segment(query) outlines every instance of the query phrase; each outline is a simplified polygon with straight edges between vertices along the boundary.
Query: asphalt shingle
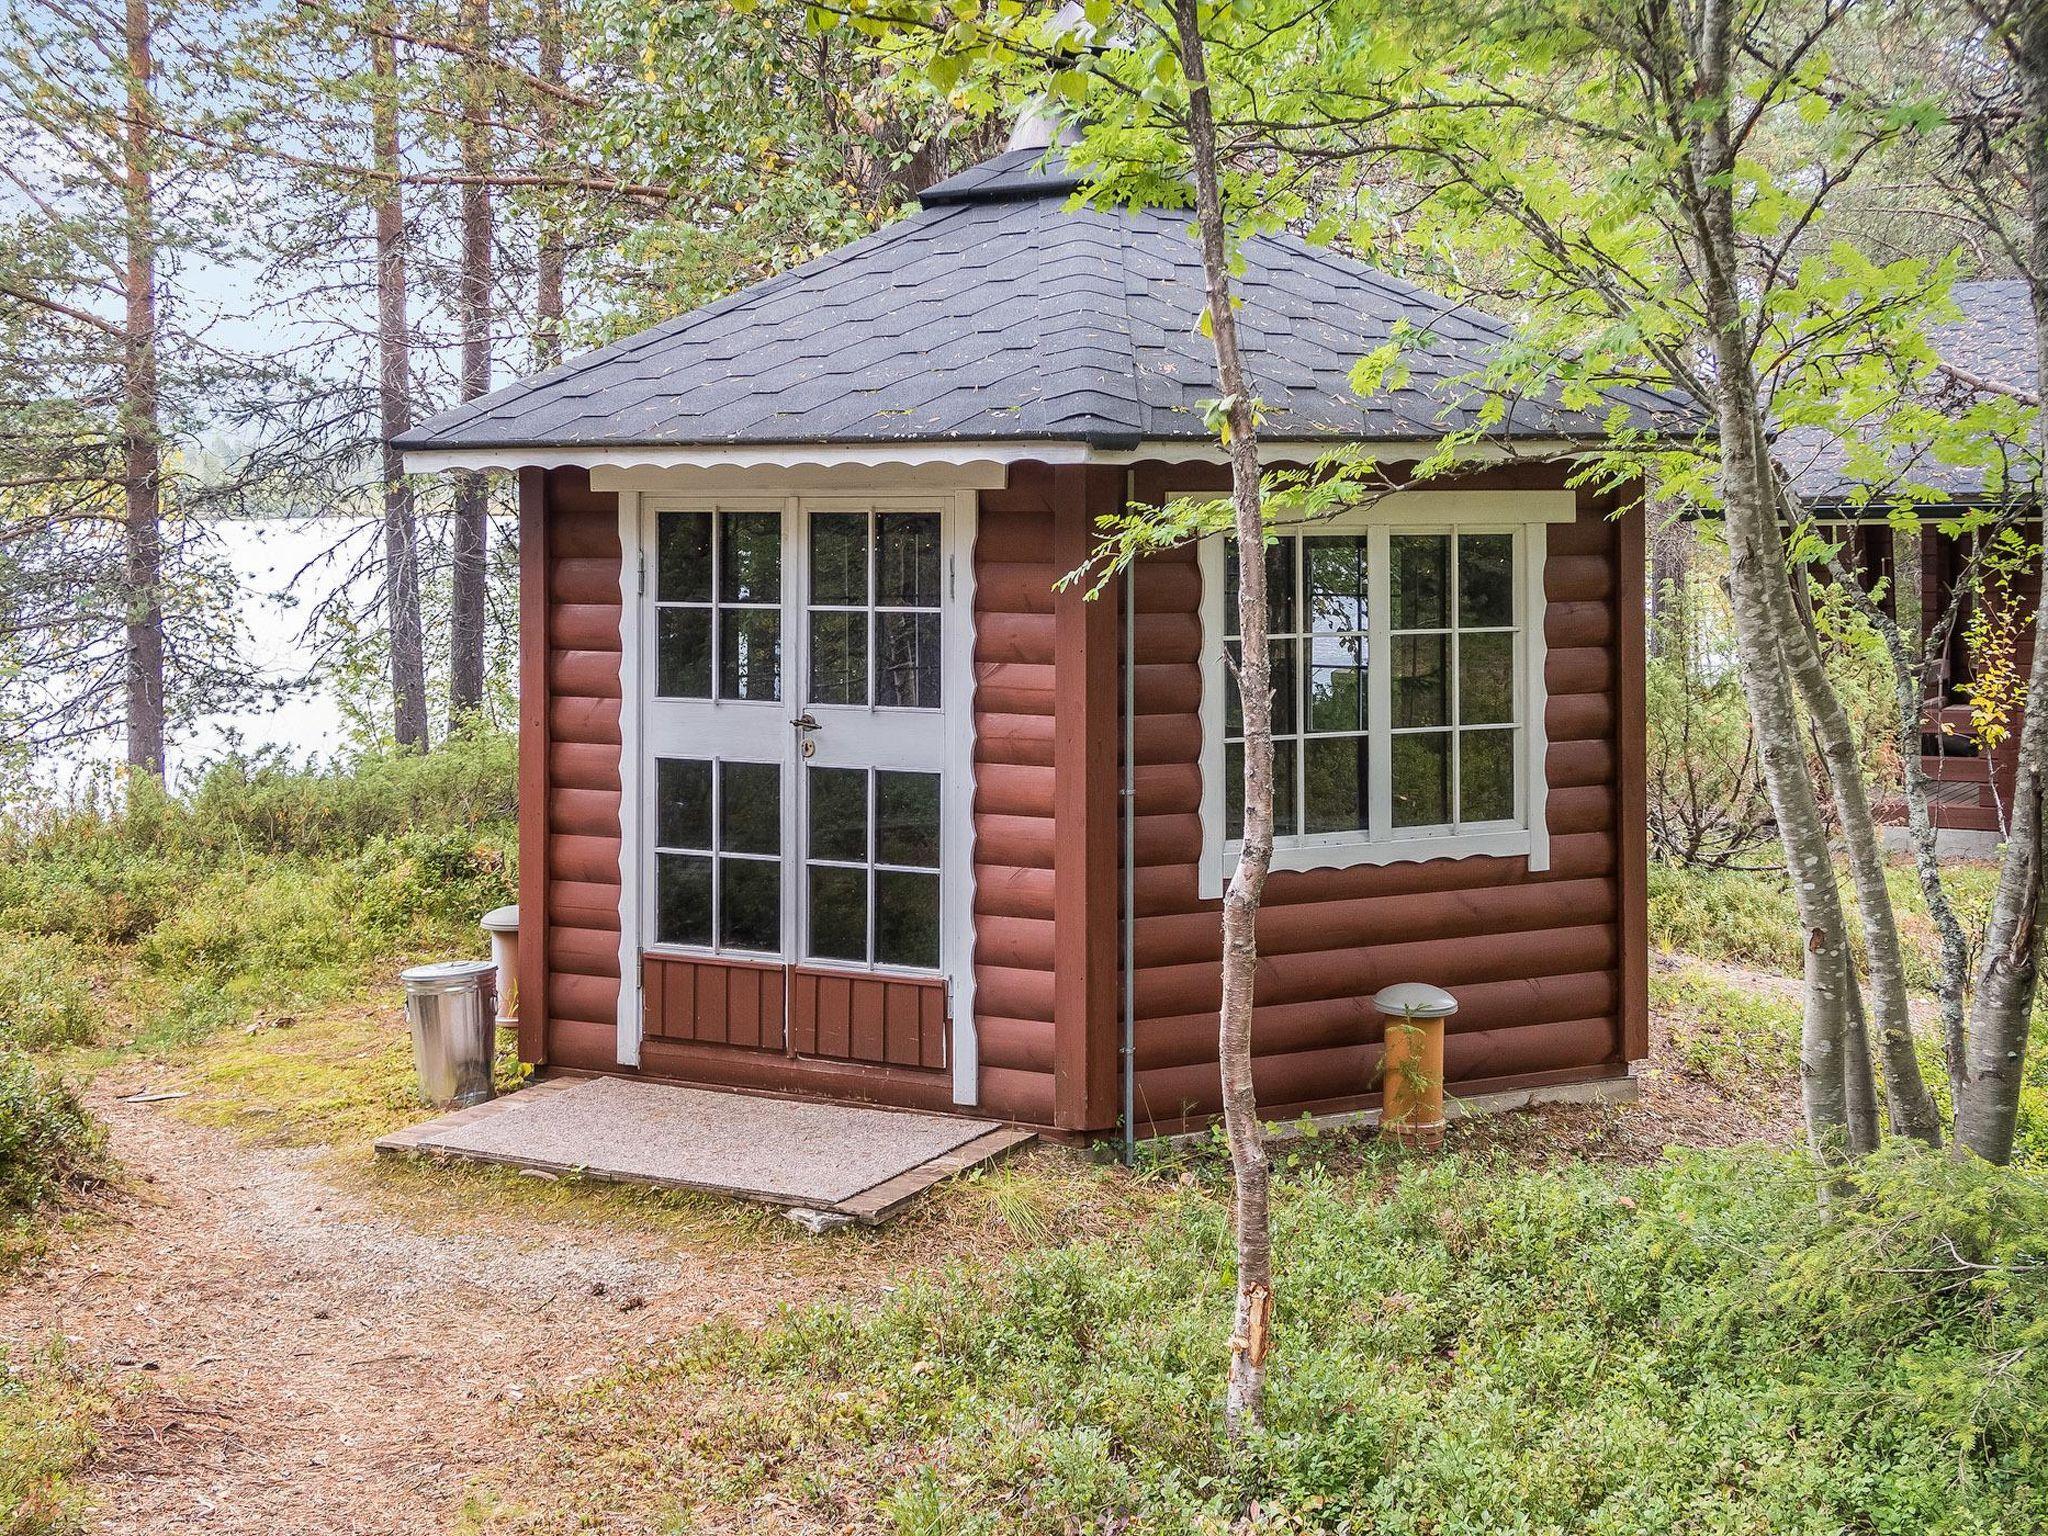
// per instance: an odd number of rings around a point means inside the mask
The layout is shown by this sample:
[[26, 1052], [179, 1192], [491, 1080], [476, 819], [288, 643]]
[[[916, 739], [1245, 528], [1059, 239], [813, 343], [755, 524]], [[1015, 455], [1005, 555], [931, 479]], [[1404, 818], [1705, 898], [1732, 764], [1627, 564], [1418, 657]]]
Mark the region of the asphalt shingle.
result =
[[[1201, 401], [1216, 394], [1210, 347], [1196, 326], [1204, 301], [1201, 266], [1184, 211], [1069, 208], [1078, 179], [1025, 150], [1011, 152], [928, 190], [919, 213], [797, 269], [429, 420], [396, 439], [402, 449], [1041, 440], [1130, 447], [1140, 441], [1206, 437]], [[1479, 402], [1461, 385], [1512, 332], [1507, 325], [1288, 236], [1247, 240], [1241, 289], [1246, 361], [1266, 405], [1265, 430], [1273, 439], [1408, 439], [1469, 424]], [[1404, 321], [1427, 333], [1404, 387], [1363, 400], [1349, 387], [1353, 365]], [[1593, 438], [1604, 435], [1602, 413], [1565, 410], [1552, 399], [1516, 401], [1511, 436]], [[1643, 426], [1683, 419], [1680, 403], [1645, 389], [1618, 392]]]

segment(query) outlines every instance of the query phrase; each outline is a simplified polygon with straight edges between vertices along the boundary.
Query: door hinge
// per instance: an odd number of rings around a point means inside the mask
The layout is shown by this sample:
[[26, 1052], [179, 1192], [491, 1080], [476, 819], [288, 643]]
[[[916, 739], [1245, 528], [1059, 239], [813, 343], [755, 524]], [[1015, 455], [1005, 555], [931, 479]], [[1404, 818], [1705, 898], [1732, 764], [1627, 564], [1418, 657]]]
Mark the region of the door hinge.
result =
[[637, 570], [637, 594], [644, 597], [646, 590], [646, 560], [644, 551], [639, 551], [636, 556]]

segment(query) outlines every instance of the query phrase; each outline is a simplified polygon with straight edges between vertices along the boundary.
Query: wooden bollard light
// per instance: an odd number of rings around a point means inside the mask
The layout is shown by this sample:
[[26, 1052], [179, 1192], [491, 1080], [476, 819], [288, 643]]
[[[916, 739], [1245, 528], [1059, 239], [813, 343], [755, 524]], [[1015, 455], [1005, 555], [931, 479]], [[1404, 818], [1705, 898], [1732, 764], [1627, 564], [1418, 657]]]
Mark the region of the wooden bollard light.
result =
[[1374, 1007], [1385, 1016], [1382, 1068], [1383, 1103], [1380, 1132], [1408, 1148], [1427, 1151], [1440, 1149], [1445, 1138], [1444, 1087], [1444, 1020], [1457, 1012], [1459, 1004], [1447, 991], [1421, 982], [1404, 982], [1384, 988], [1373, 997]]

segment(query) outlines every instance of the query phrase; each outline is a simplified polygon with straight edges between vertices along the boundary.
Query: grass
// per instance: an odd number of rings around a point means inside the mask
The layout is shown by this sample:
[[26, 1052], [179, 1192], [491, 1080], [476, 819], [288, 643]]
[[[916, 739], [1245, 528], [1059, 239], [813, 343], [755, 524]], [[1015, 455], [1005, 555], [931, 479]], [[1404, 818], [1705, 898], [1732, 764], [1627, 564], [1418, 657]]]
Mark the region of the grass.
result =
[[59, 1350], [29, 1358], [13, 1358], [0, 1346], [0, 1536], [73, 1536], [85, 1529], [85, 1500], [80, 1478], [96, 1444], [96, 1425], [110, 1408], [110, 1399], [87, 1377], [73, 1370]]
[[1220, 1436], [1218, 1395], [1229, 1306], [1226, 1197], [1208, 1178], [1167, 1186], [1151, 1213], [1113, 1236], [1072, 1241], [907, 1285], [880, 1308], [809, 1307], [762, 1331], [712, 1326], [528, 1409], [534, 1437], [554, 1458], [478, 1495], [486, 1531], [556, 1530], [570, 1508], [599, 1508], [667, 1530], [884, 1530], [904, 1536], [1063, 1536], [1067, 1533], [1492, 1532], [2033, 1532], [2048, 1515], [2048, 1378], [2038, 1357], [2048, 1315], [2048, 1193], [2033, 1180], [1901, 1153], [1872, 1169], [1856, 1199], [1822, 1215], [1811, 1169], [1794, 1156], [1750, 1150], [1620, 1171], [1577, 1165], [1537, 1174], [1500, 1161], [1371, 1159], [1349, 1174], [1309, 1168], [1284, 1185], [1277, 1211], [1282, 1306], [1266, 1428], [1237, 1456]]
[[1773, 989], [1754, 980], [1738, 980], [1707, 965], [1688, 961], [1652, 973], [1650, 984], [1651, 1007], [1665, 1018], [1676, 1066], [1727, 1091], [1742, 1093], [1782, 1091], [1783, 1084], [1796, 1069], [1802, 1010], [1796, 992]]

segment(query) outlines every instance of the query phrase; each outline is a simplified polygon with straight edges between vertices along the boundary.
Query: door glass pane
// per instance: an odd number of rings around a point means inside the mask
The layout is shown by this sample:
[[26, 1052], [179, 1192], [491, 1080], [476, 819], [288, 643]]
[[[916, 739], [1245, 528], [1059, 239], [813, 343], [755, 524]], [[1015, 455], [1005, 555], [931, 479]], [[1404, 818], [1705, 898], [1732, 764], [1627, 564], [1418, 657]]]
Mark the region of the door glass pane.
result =
[[1468, 627], [1507, 626], [1513, 624], [1513, 536], [1509, 534], [1460, 534], [1458, 541], [1459, 597], [1459, 624]]
[[875, 700], [877, 706], [940, 708], [940, 623], [938, 613], [883, 611], [876, 615], [876, 657]]
[[1459, 724], [1505, 724], [1513, 720], [1515, 637], [1512, 632], [1464, 633], [1459, 638]]
[[1509, 820], [1516, 815], [1514, 748], [1516, 733], [1510, 729], [1464, 731], [1460, 737], [1460, 819], [1467, 822]]
[[775, 603], [780, 601], [781, 515], [775, 512], [727, 512], [721, 513], [721, 532], [719, 597], [723, 602]]
[[710, 698], [711, 689], [711, 608], [660, 608], [657, 613], [657, 634], [656, 695], [669, 698]]
[[712, 590], [711, 517], [701, 512], [671, 511], [659, 514], [657, 536], [658, 545], [656, 599], [662, 602], [709, 602]]
[[938, 774], [879, 770], [875, 776], [876, 819], [875, 860], [878, 864], [907, 865], [936, 869], [940, 866], [940, 779]]
[[809, 701], [814, 703], [859, 705], [867, 703], [867, 638], [868, 616], [866, 612], [813, 611], [810, 617], [811, 669]]
[[773, 701], [779, 698], [779, 612], [772, 609], [723, 609], [720, 613], [720, 697], [727, 699]]
[[1448, 565], [1451, 540], [1448, 535], [1397, 535], [1389, 536], [1389, 574], [1391, 623], [1394, 630], [1448, 628]]
[[811, 572], [811, 604], [823, 606], [866, 606], [868, 599], [867, 572], [867, 519], [864, 513], [813, 513], [810, 520]]
[[1331, 738], [1308, 738], [1304, 743], [1304, 830], [1309, 834], [1361, 830], [1367, 825], [1368, 739], [1364, 734]]
[[705, 760], [661, 759], [657, 763], [657, 842], [665, 848], [709, 850], [712, 846], [711, 763]]
[[938, 608], [941, 602], [940, 519], [938, 513], [881, 513], [876, 514], [876, 606]]
[[780, 862], [772, 859], [720, 857], [719, 862], [720, 943], [723, 947], [772, 952], [780, 950]]
[[1449, 732], [1397, 735], [1392, 741], [1392, 792], [1394, 825], [1402, 827], [1439, 826], [1450, 822], [1449, 767]]
[[882, 964], [936, 969], [940, 958], [939, 927], [939, 876], [934, 874], [882, 870], [875, 873], [876, 931], [876, 962]]
[[867, 806], [867, 773], [863, 769], [813, 767], [808, 770], [809, 802], [809, 858], [865, 863], [868, 856]]
[[813, 958], [864, 963], [867, 957], [867, 873], [865, 869], [812, 864], [809, 868], [809, 953]]
[[712, 943], [712, 859], [707, 855], [657, 854], [657, 941], [662, 943], [708, 946]]
[[724, 762], [720, 768], [720, 851], [774, 855], [780, 851], [780, 765], [772, 763]]
[[1447, 657], [1448, 636], [1440, 634], [1396, 635], [1392, 638], [1394, 664], [1392, 680], [1392, 724], [1395, 729], [1449, 724]]

